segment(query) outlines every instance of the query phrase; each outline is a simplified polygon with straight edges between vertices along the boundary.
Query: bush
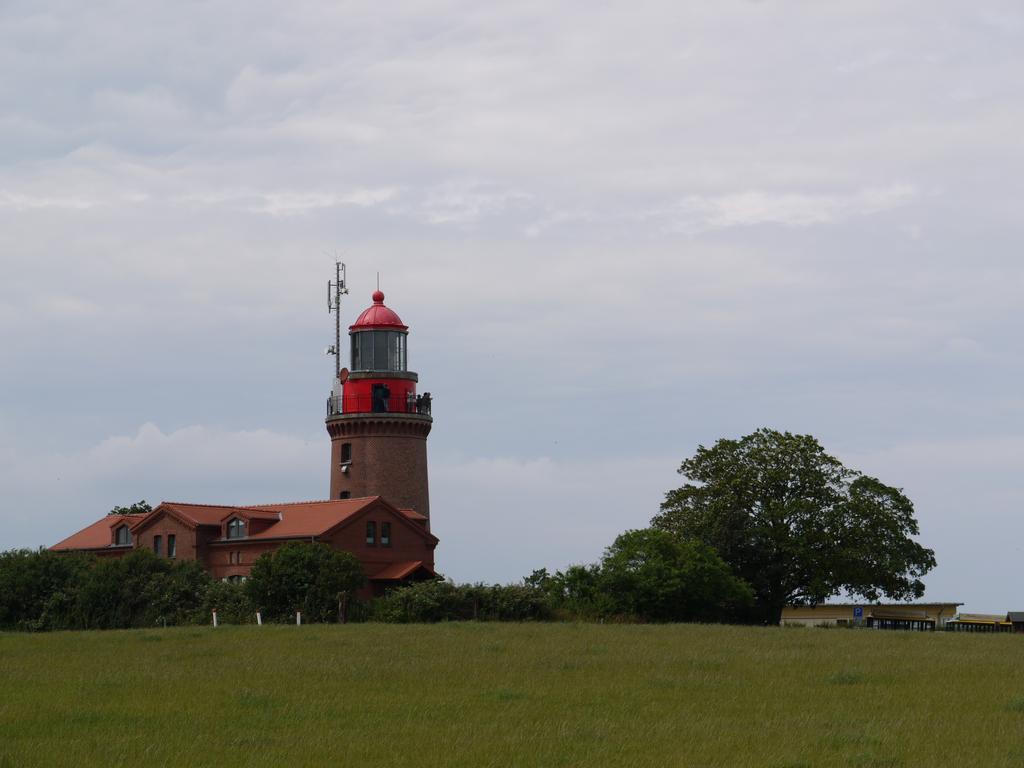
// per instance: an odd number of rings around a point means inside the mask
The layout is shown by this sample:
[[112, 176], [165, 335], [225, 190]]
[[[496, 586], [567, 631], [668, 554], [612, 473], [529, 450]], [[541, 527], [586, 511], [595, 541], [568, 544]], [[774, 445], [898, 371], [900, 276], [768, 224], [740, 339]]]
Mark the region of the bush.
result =
[[181, 561], [171, 565], [169, 570], [159, 572], [150, 580], [145, 589], [144, 599], [147, 605], [143, 614], [148, 624], [178, 625], [196, 622], [197, 613], [201, 613], [210, 591], [220, 583], [213, 580], [197, 561]]
[[35, 551], [20, 549], [0, 553], [0, 629], [34, 631], [65, 628], [73, 595], [83, 575], [96, 560], [91, 556], [80, 554], [57, 554], [44, 549]]
[[177, 562], [159, 558], [147, 550], [135, 550], [120, 558], [101, 558], [79, 553], [56, 553], [48, 551], [15, 550], [0, 553], [0, 629], [38, 630], [123, 628], [181, 624], [194, 621], [212, 581], [199, 564], [193, 561]]
[[557, 572], [550, 576], [545, 569], [537, 570], [526, 580], [528, 584], [532, 583], [545, 592], [552, 610], [571, 620], [588, 620], [609, 618], [615, 613], [609, 596], [605, 594], [600, 565], [574, 565], [567, 568], [565, 572]]
[[318, 622], [345, 621], [347, 604], [354, 598], [354, 592], [366, 582], [360, 561], [349, 552], [335, 550], [323, 543], [288, 542], [276, 550], [261, 555], [253, 565], [249, 579], [245, 583], [245, 591], [252, 604], [262, 611], [264, 618], [269, 621], [292, 621], [296, 611], [301, 611], [307, 621]]
[[542, 589], [529, 585], [498, 585], [470, 584], [458, 585], [448, 580], [431, 580], [395, 587], [373, 602], [371, 616], [373, 620], [390, 623], [412, 623], [469, 620], [492, 621], [527, 621], [549, 619], [551, 614], [548, 598]]
[[735, 620], [753, 602], [754, 596], [750, 586], [735, 576], [727, 564], [709, 546], [693, 541], [679, 541], [668, 532], [652, 529], [626, 531], [606, 551], [601, 561], [599, 581], [606, 605], [612, 612], [631, 615], [646, 621], [692, 621], [711, 622]]
[[682, 621], [735, 621], [743, 618], [753, 599], [751, 588], [736, 576], [711, 548], [695, 542], [680, 542], [664, 531], [645, 529], [625, 532], [606, 550], [599, 565], [573, 565], [565, 571], [550, 575], [544, 570], [534, 572], [527, 581], [544, 590], [549, 597], [552, 608], [572, 618], [611, 620], [635, 620], [655, 622]]
[[212, 613], [215, 609], [218, 614], [218, 622], [230, 624], [252, 624], [256, 622], [255, 614], [257, 609], [248, 596], [244, 583], [237, 582], [213, 581], [205, 591], [200, 609], [191, 617], [196, 624], [206, 624], [212, 622]]
[[122, 557], [99, 559], [93, 567], [84, 572], [70, 606], [69, 624], [72, 628], [91, 629], [131, 628], [185, 623], [191, 619], [202, 604], [204, 595], [212, 580], [194, 560], [177, 563], [158, 557], [148, 550], [135, 550]]

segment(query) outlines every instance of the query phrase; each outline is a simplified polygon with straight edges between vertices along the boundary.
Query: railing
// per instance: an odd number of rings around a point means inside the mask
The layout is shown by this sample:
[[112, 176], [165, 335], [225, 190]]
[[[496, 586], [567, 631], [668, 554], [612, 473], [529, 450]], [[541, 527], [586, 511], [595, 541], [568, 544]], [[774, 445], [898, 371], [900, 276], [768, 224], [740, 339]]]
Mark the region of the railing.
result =
[[352, 395], [332, 396], [327, 399], [327, 415], [331, 416], [346, 413], [393, 413], [427, 415], [431, 415], [432, 399], [429, 393], [415, 396], [395, 396], [387, 398], [368, 396], [356, 396]]

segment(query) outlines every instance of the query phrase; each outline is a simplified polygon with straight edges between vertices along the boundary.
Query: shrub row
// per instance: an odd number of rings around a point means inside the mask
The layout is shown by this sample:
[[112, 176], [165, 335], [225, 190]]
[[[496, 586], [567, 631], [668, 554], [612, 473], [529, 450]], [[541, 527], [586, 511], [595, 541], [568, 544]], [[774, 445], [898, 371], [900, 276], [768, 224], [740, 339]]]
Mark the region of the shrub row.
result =
[[411, 584], [393, 589], [373, 602], [370, 615], [373, 620], [390, 623], [405, 623], [471, 620], [488, 621], [526, 621], [549, 620], [552, 616], [549, 595], [539, 587], [528, 585], [512, 585], [456, 584], [450, 581], [434, 580]]
[[145, 551], [134, 551], [122, 558], [101, 559], [81, 554], [57, 554], [46, 551], [14, 550], [0, 553], [0, 628], [32, 631], [70, 629], [106, 629], [181, 624], [194, 620], [207, 608], [213, 582], [196, 562], [173, 563]]
[[173, 562], [141, 549], [116, 559], [23, 550], [0, 553], [0, 629], [28, 630], [131, 628], [209, 622], [212, 609], [224, 623], [252, 623], [258, 609], [265, 621], [293, 621], [297, 609], [312, 622], [367, 620], [394, 623], [457, 621], [537, 621], [567, 619], [664, 622], [669, 621], [743, 621], [754, 597], [749, 585], [735, 577], [713, 550], [696, 542], [680, 542], [664, 531], [648, 529], [621, 534], [597, 564], [571, 567], [562, 572], [537, 571], [518, 585], [457, 584], [438, 579], [397, 587], [368, 605], [355, 601], [354, 594], [366, 582], [359, 562], [351, 553], [335, 551], [324, 544], [291, 542], [258, 558], [245, 585], [213, 581], [196, 562]]

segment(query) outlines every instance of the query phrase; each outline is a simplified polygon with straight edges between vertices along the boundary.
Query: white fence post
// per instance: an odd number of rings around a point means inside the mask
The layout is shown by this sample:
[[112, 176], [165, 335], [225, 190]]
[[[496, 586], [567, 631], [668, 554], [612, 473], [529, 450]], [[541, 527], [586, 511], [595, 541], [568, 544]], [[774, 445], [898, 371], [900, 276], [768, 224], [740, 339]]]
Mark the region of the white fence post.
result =
[[297, 610], [296, 615], [296, 625], [301, 625], [301, 612]]
[[258, 626], [262, 626], [262, 619], [261, 612], [257, 611], [256, 614], [257, 622]]
[[213, 609], [212, 613], [212, 617], [213, 627], [217, 627], [218, 626], [218, 622], [217, 611]]

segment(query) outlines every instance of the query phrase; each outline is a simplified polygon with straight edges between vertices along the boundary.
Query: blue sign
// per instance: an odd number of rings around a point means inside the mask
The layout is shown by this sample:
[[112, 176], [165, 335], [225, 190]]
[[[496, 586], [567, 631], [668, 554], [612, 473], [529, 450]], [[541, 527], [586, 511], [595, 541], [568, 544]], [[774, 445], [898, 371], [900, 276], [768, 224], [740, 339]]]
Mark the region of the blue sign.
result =
[[863, 619], [863, 607], [858, 606], [853, 608], [853, 614], [854, 618], [859, 619]]

